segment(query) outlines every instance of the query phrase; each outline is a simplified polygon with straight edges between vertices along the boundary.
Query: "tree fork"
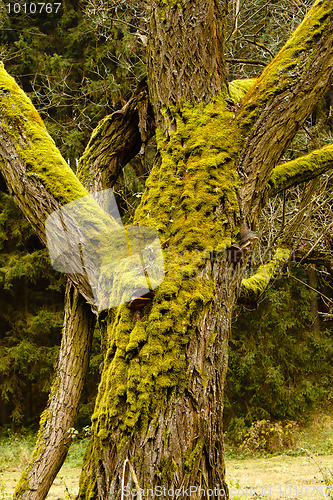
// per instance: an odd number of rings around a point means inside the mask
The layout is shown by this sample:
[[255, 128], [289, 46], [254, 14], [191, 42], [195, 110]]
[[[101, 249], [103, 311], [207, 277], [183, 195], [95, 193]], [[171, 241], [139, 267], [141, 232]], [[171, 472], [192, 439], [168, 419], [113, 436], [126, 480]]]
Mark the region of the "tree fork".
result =
[[[74, 425], [84, 381], [88, 370], [90, 349], [95, 320], [95, 315], [73, 288], [69, 280], [65, 296], [65, 315], [57, 369], [52, 387], [48, 406], [42, 415], [37, 442], [27, 467], [23, 473], [15, 493], [15, 499], [40, 500], [45, 498], [66, 457], [71, 441], [69, 431]], [[142, 81], [131, 100], [119, 111], [105, 118], [95, 130], [80, 162], [78, 177], [93, 191], [112, 187], [120, 172], [127, 162], [136, 155], [142, 144], [149, 140], [154, 130], [154, 119], [148, 100], [146, 82]], [[24, 192], [20, 187], [20, 182], [26, 187], [24, 162], [22, 162], [22, 174], [15, 179], [15, 188], [12, 180], [17, 168], [13, 168], [12, 172], [5, 167], [5, 176], [11, 192]], [[3, 158], [8, 158], [8, 149], [10, 144], [20, 165], [20, 158], [16, 151], [15, 141], [5, 134], [5, 129], [1, 138], [6, 140], [7, 153]], [[69, 356], [69, 346], [80, 348], [85, 352], [80, 363], [78, 356]], [[31, 115], [39, 116], [22, 92], [25, 102]], [[11, 90], [22, 93], [9, 77], [6, 83], [11, 83]], [[46, 238], [42, 225], [37, 232], [44, 243]], [[64, 399], [64, 387], [67, 387], [71, 398]], [[43, 220], [40, 212], [35, 222]], [[36, 194], [37, 189], [32, 184], [31, 191]], [[89, 177], [85, 170], [89, 164]], [[76, 323], [75, 318], [76, 314], [80, 322]], [[69, 389], [74, 383], [74, 390]], [[110, 173], [107, 168], [111, 168]]]

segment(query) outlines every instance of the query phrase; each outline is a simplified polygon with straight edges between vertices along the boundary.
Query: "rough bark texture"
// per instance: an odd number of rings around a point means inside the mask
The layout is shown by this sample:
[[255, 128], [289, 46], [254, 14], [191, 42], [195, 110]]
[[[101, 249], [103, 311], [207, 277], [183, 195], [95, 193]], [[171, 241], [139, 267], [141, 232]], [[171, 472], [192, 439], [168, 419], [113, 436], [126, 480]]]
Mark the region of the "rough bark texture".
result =
[[[132, 462], [144, 493], [153, 495], [165, 487], [165, 498], [174, 499], [182, 486], [196, 500], [207, 497], [207, 487], [212, 498], [221, 498], [217, 487], [225, 491], [222, 422], [224, 376], [227, 364], [227, 343], [230, 324], [230, 309], [236, 299], [244, 269], [241, 263], [234, 268], [226, 258], [228, 246], [236, 236], [241, 222], [239, 201], [246, 216], [253, 207], [255, 219], [260, 209], [260, 203], [253, 203], [252, 190], [257, 189], [257, 199], [261, 200], [271, 172], [276, 162], [297, 130], [297, 126], [287, 126], [281, 105], [286, 91], [298, 81], [296, 72], [290, 76], [290, 64], [301, 73], [298, 92], [309, 85], [300, 69], [309, 52], [321, 61], [320, 69], [312, 78], [311, 84], [315, 89], [308, 101], [303, 95], [292, 96], [296, 120], [302, 121], [325, 89], [332, 74], [332, 68], [324, 65], [317, 47], [332, 46], [329, 17], [333, 14], [327, 1], [317, 2], [313, 15], [315, 23], [306, 22], [292, 43], [291, 62], [280, 56], [268, 67], [265, 74], [236, 108], [230, 108], [217, 99], [206, 107], [195, 103], [216, 94], [206, 73], [204, 48], [199, 67], [195, 56], [198, 45], [192, 38], [191, 14], [194, 4], [167, 1], [154, 4], [152, 15], [148, 82], [150, 98], [159, 129], [157, 135], [161, 164], [155, 165], [147, 185], [147, 190], [135, 218], [138, 223], [158, 227], [165, 249], [166, 277], [152, 303], [141, 312], [131, 313], [125, 307], [121, 308], [109, 330], [109, 347], [93, 419], [93, 438], [85, 459], [85, 464], [80, 483], [80, 499], [120, 499], [123, 478], [127, 494], [131, 488], [131, 477], [122, 477], [124, 460], [128, 459]], [[201, 280], [207, 271], [203, 256], [208, 250], [213, 257], [213, 275], [208, 270], [208, 281]], [[250, 140], [245, 144], [247, 134], [261, 149], [260, 167], [248, 163], [255, 157], [256, 149]], [[241, 157], [244, 186], [239, 196], [238, 189], [241, 183], [236, 174], [237, 161]], [[201, 296], [195, 307], [195, 314], [184, 317], [184, 311], [191, 310], [191, 296], [194, 301]], [[274, 271], [274, 261], [263, 277], [264, 286]], [[287, 250], [275, 261], [285, 260], [289, 254]], [[259, 287], [252, 281], [249, 287], [251, 291]], [[191, 281], [191, 268], [197, 275]], [[276, 87], [272, 90], [272, 83], [276, 78]], [[189, 38], [194, 47], [187, 46]], [[312, 36], [315, 26], [318, 34]], [[270, 114], [265, 114], [270, 105]]]
[[155, 133], [155, 126], [153, 112], [148, 99], [148, 90], [146, 80], [143, 80], [139, 85], [134, 96], [130, 99], [122, 109], [103, 119], [95, 130], [83, 155], [79, 162], [78, 171], [78, 177], [91, 192], [112, 187], [115, 183], [123, 167], [133, 158]]
[[[244, 264], [230, 262], [228, 248], [237, 236], [242, 221], [241, 208], [249, 222], [256, 219], [272, 170], [297, 128], [327, 87], [333, 73], [331, 61], [333, 41], [331, 26], [333, 8], [328, 0], [318, 0], [307, 19], [253, 87], [235, 107], [222, 95], [217, 96], [219, 87], [225, 87], [223, 59], [216, 56], [222, 45], [225, 2], [161, 0], [152, 6], [148, 85], [151, 102], [158, 125], [157, 138], [160, 160], [154, 165], [134, 221], [158, 229], [165, 253], [165, 279], [144, 309], [133, 311], [124, 303], [108, 317], [107, 352], [92, 424], [92, 439], [86, 455], [80, 485], [79, 499], [120, 500], [124, 461], [129, 458], [137, 474], [140, 486], [145, 490], [166, 487], [165, 499], [175, 499], [179, 488], [192, 486], [191, 499], [220, 498], [225, 490], [222, 425], [223, 391], [227, 360], [227, 344], [232, 310], [244, 271]], [[132, 488], [130, 476], [124, 478], [126, 488]], [[42, 175], [36, 166], [29, 171]]]
[[314, 179], [329, 169], [333, 167], [333, 145], [330, 144], [318, 150], [316, 150], [306, 155], [282, 164], [275, 167], [270, 176], [268, 184], [268, 196], [274, 196], [284, 190], [310, 180]]
[[318, 0], [285, 46], [265, 69], [260, 77], [244, 99], [238, 118], [240, 126], [247, 139], [240, 159], [239, 168], [244, 180], [241, 195], [244, 215], [250, 224], [256, 219], [264, 194], [263, 188], [267, 185], [270, 174], [299, 128], [311, 113], [319, 99], [324, 96], [331, 82], [333, 73], [333, 14], [331, 0]]
[[[147, 432], [133, 433], [123, 442], [118, 428], [114, 430], [107, 442], [96, 437], [93, 450], [88, 448], [86, 466], [91, 473], [97, 476], [96, 489], [87, 491], [85, 482], [81, 482], [82, 490], [79, 498], [117, 499], [121, 498], [123, 463], [129, 457], [133, 463], [144, 498], [150, 492], [156, 496], [163, 491], [163, 497], [167, 499], [190, 496], [194, 500], [205, 498], [210, 490], [210, 498], [227, 498], [228, 489], [225, 479], [225, 469], [222, 421], [225, 379], [227, 367], [227, 352], [228, 334], [231, 323], [231, 312], [234, 306], [236, 279], [232, 277], [232, 268], [227, 272], [228, 263], [220, 261], [214, 269], [219, 291], [210, 310], [202, 316], [194, 330], [191, 340], [186, 349], [188, 385], [184, 392], [172, 391], [157, 411], [151, 416]], [[127, 475], [124, 482], [126, 494], [134, 489], [131, 476]], [[94, 460], [96, 451], [101, 455], [98, 466]]]
[[65, 458], [72, 439], [70, 430], [74, 425], [76, 419], [78, 404], [89, 362], [91, 343], [94, 327], [94, 317], [91, 313], [91, 308], [75, 288], [68, 283], [66, 292], [65, 309], [65, 314], [61, 347], [54, 380], [49, 398], [48, 406], [41, 416], [40, 428], [34, 452], [23, 474], [14, 494], [14, 499], [29, 500], [41, 500], [45, 498]]
[[[68, 290], [65, 297], [65, 314], [57, 372], [51, 390], [52, 397], [41, 419], [38, 439], [28, 466], [24, 472], [15, 494], [16, 499], [41, 500], [46, 497], [56, 475], [65, 460], [70, 443], [70, 428], [74, 425], [83, 386], [81, 382], [85, 379], [89, 364], [89, 352], [95, 320], [95, 316], [90, 308], [77, 293], [68, 281]], [[80, 163], [79, 178], [91, 192], [111, 187], [117, 179], [121, 169], [139, 150], [142, 143], [148, 141], [153, 132], [154, 122], [151, 109], [148, 102], [146, 84], [142, 81], [135, 95], [121, 110], [102, 121], [95, 131]], [[24, 174], [24, 167], [18, 156], [19, 168], [8, 168], [7, 181], [13, 192], [18, 184], [25, 186], [26, 182], [22, 172], [19, 176], [20, 181], [15, 177], [21, 165]], [[43, 201], [46, 210], [36, 212], [40, 215], [36, 219], [40, 224], [39, 235], [45, 243], [45, 231], [42, 222], [52, 206], [47, 205], [49, 199], [54, 200], [47, 195]], [[39, 193], [33, 182], [26, 190], [38, 200], [46, 194], [43, 184]], [[9, 137], [7, 137], [6, 149], [7, 157], [11, 154]], [[73, 349], [73, 354], [82, 350], [82, 359], [74, 355], [69, 355], [69, 349]], [[66, 387], [70, 396], [64, 398]], [[89, 165], [89, 176], [85, 169]], [[22, 207], [26, 212], [26, 205], [22, 203]], [[70, 388], [74, 383], [74, 391]], [[13, 178], [8, 182], [8, 176]]]
[[228, 0], [174, 1], [164, 1], [156, 0], [152, 2], [150, 25], [148, 71], [149, 92], [150, 100], [153, 104], [156, 118], [157, 126], [162, 126], [166, 131], [170, 126], [174, 126], [172, 113], [163, 117], [162, 113], [183, 99], [193, 104], [197, 102], [207, 102], [222, 89], [225, 89], [227, 78], [224, 54], [226, 16], [228, 5]]

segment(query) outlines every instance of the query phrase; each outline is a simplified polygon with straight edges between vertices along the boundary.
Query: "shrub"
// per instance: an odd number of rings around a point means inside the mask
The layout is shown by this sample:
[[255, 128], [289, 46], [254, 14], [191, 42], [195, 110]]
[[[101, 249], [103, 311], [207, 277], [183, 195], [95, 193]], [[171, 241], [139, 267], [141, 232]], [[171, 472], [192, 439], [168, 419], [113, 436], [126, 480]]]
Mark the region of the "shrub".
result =
[[241, 451], [253, 453], [258, 452], [263, 452], [271, 454], [280, 452], [286, 449], [293, 448], [295, 445], [297, 432], [299, 428], [297, 423], [292, 421], [278, 422], [273, 423], [268, 420], [260, 420], [253, 423], [247, 434], [241, 446]]

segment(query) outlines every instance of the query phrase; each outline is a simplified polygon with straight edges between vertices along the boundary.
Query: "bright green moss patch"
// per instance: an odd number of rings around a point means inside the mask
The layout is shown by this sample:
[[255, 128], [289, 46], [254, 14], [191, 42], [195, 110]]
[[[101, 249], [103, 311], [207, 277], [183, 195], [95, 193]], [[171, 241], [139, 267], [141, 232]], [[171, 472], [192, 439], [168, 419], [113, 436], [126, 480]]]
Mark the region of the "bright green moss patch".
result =
[[291, 252], [289, 249], [283, 248], [278, 248], [272, 260], [265, 264], [259, 267], [256, 273], [252, 276], [248, 278], [242, 280], [242, 297], [248, 297], [253, 298], [257, 297], [262, 293], [263, 293], [276, 272], [280, 270], [281, 266], [289, 259]]
[[268, 66], [265, 68], [255, 84], [244, 98], [242, 112], [238, 115], [245, 133], [253, 125], [268, 104], [271, 103], [275, 96], [279, 95], [295, 86], [295, 82], [300, 80], [307, 71], [317, 54], [318, 47], [315, 42], [325, 34], [330, 33], [331, 27], [331, 11], [332, 9], [331, 0], [317, 0], [312, 8], [286, 44]]
[[234, 103], [239, 102], [245, 95], [253, 86], [256, 82], [257, 81], [256, 77], [251, 79], [242, 79], [231, 81], [228, 85], [229, 94]]
[[4, 68], [2, 63], [0, 69], [0, 105], [1, 129], [11, 137], [20, 158], [25, 162], [27, 169], [27, 175], [35, 178], [43, 184], [49, 193], [63, 204], [67, 203], [88, 194], [71, 169], [62, 157], [53, 140], [48, 134], [40, 117], [30, 100]]
[[158, 4], [161, 6], [176, 6], [182, 8], [184, 5], [184, 0], [158, 0]]
[[[204, 271], [210, 250], [218, 250], [223, 255], [237, 232], [238, 194], [239, 182], [235, 167], [242, 143], [234, 123], [234, 114], [228, 111], [224, 100], [221, 96], [206, 104], [200, 103], [194, 106], [183, 102], [168, 111], [175, 117], [177, 126], [167, 140], [161, 131], [157, 131], [157, 141], [162, 160], [154, 166], [147, 184], [147, 188], [133, 222], [158, 229], [163, 247], [165, 278], [156, 290], [153, 302], [148, 303], [142, 311], [133, 312], [125, 305], [118, 308], [116, 318], [108, 327], [109, 347], [101, 383], [104, 389], [100, 390], [93, 419], [93, 426], [100, 439], [107, 441], [116, 428], [120, 430], [124, 440], [134, 432], [146, 432], [155, 415], [166, 407], [169, 398], [183, 393], [187, 386], [189, 379], [186, 349], [202, 315], [209, 310], [214, 299], [215, 288], [213, 279], [209, 272]], [[199, 448], [195, 448], [186, 460], [189, 469]]]
[[284, 163], [275, 167], [270, 177], [269, 186], [271, 193], [269, 194], [275, 194], [295, 184], [297, 179], [297, 183], [304, 182], [317, 176], [331, 168], [333, 164], [333, 145], [327, 145], [320, 149], [314, 151], [309, 154]]

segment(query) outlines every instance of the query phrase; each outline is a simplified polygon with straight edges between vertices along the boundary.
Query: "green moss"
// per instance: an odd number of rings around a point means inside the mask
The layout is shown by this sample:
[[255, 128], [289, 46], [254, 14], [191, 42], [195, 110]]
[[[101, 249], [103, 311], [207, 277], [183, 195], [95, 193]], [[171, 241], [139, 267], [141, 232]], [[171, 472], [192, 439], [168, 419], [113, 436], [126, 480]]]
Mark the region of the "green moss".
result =
[[100, 453], [101, 453], [99, 440], [95, 438], [90, 440], [84, 455], [83, 461], [84, 467], [81, 474], [79, 483], [80, 489], [77, 499], [88, 500], [92, 500], [98, 498], [97, 485], [97, 478], [99, 473], [98, 468]]
[[277, 95], [281, 95], [290, 88], [295, 86], [295, 81], [301, 79], [311, 65], [318, 49], [316, 42], [319, 39], [325, 34], [330, 33], [331, 27], [331, 23], [330, 16], [332, 7], [331, 0], [317, 0], [312, 8], [288, 41], [269, 65], [265, 68], [255, 84], [246, 95], [243, 100], [242, 110], [238, 115], [243, 131], [245, 134], [252, 126], [266, 107]]
[[[1, 129], [10, 139], [20, 159], [25, 163], [26, 171], [26, 177], [37, 180], [37, 186], [42, 185], [52, 197], [62, 205], [76, 200], [71, 209], [82, 232], [87, 231], [87, 237], [92, 247], [86, 250], [94, 253], [94, 248], [98, 248], [97, 253], [102, 254], [103, 247], [111, 248], [112, 243], [115, 239], [114, 234], [110, 235], [110, 224], [114, 223], [114, 227], [118, 227], [115, 222], [110, 219], [92, 198], [77, 178], [67, 163], [62, 157], [53, 140], [47, 132], [41, 119], [30, 100], [18, 86], [12, 77], [8, 75], [1, 64], [0, 69], [0, 105]], [[25, 215], [29, 214], [29, 207], [27, 206]], [[96, 254], [97, 261], [100, 256]]]
[[239, 102], [245, 95], [253, 86], [256, 82], [257, 81], [256, 77], [251, 79], [241, 79], [232, 81], [228, 84], [228, 88], [229, 94], [234, 103]]
[[320, 174], [331, 168], [333, 160], [333, 145], [327, 145], [320, 149], [314, 151], [309, 154], [284, 163], [275, 167], [270, 177], [269, 186], [272, 194], [279, 192], [295, 184], [295, 182], [299, 183], [303, 182]]
[[243, 297], [249, 297], [253, 298], [257, 297], [264, 292], [270, 281], [276, 272], [280, 270], [282, 264], [286, 262], [289, 258], [291, 253], [290, 249], [282, 248], [278, 248], [272, 260], [265, 264], [259, 267], [256, 273], [252, 276], [248, 278], [242, 280], [242, 293], [241, 291]]
[[14, 498], [15, 499], [22, 497], [22, 496], [25, 492], [29, 491], [29, 482], [27, 478], [27, 475], [23, 474], [22, 474], [20, 479], [15, 489]]
[[[37, 436], [36, 444], [32, 453], [30, 457], [27, 465], [24, 470], [16, 487], [15, 491], [14, 498], [21, 498], [25, 492], [30, 490], [29, 479], [32, 464], [44, 453], [45, 449], [44, 437], [45, 425], [47, 421], [49, 414], [49, 410], [45, 409], [42, 413], [40, 418], [38, 435]], [[52, 390], [49, 397], [52, 397]], [[53, 383], [52, 388], [53, 388], [54, 384]]]
[[146, 433], [155, 415], [166, 407], [169, 396], [182, 394], [189, 382], [186, 348], [201, 317], [210, 307], [214, 299], [214, 280], [210, 274], [202, 275], [209, 250], [219, 250], [223, 254], [238, 231], [235, 221], [235, 215], [238, 211], [238, 196], [239, 181], [235, 167], [242, 142], [234, 125], [234, 115], [227, 110], [225, 99], [221, 96], [206, 104], [200, 103], [194, 106], [184, 102], [169, 110], [176, 119], [177, 127], [167, 140], [161, 131], [157, 130], [157, 141], [163, 162], [155, 165], [147, 182], [147, 187], [133, 222], [158, 229], [163, 247], [165, 278], [156, 291], [153, 302], [148, 304], [141, 312], [133, 313], [125, 304], [117, 309], [116, 317], [108, 327], [108, 350], [95, 412], [93, 416], [93, 427], [99, 438], [107, 443], [115, 429], [119, 429], [124, 441], [133, 433]]
[[184, 0], [158, 0], [158, 4], [161, 6], [168, 6], [173, 7], [171, 6], [176, 6], [180, 8], [183, 8], [184, 6]]
[[165, 485], [172, 484], [173, 480], [174, 473], [177, 471], [177, 466], [173, 459], [170, 457], [163, 457], [159, 462], [156, 467], [155, 472], [156, 476], [160, 479], [160, 483], [161, 485]]
[[2, 63], [0, 69], [0, 103], [1, 127], [13, 140], [19, 155], [27, 165], [27, 175], [37, 178], [55, 198], [64, 204], [88, 194], [59, 152], [53, 140], [46, 131], [44, 124], [29, 98], [25, 94], [19, 87], [14, 80], [5, 70]]
[[186, 454], [184, 455], [183, 460], [183, 465], [185, 473], [189, 474], [193, 471], [194, 467], [198, 462], [197, 462], [202, 452], [203, 445], [203, 441], [199, 439], [195, 446], [188, 450]]

